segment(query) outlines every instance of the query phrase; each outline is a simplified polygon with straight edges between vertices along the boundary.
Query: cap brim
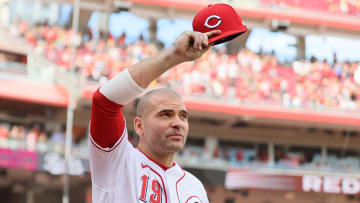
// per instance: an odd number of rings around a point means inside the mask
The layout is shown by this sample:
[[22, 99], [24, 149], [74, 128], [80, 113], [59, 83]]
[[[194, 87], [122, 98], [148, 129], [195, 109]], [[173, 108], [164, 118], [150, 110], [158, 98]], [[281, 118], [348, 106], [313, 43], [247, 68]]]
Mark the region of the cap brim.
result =
[[247, 29], [242, 29], [244, 30], [236, 30], [232, 31], [224, 32], [219, 35], [216, 36], [209, 39], [209, 44], [215, 45], [223, 43], [231, 40], [237, 37], [247, 31]]

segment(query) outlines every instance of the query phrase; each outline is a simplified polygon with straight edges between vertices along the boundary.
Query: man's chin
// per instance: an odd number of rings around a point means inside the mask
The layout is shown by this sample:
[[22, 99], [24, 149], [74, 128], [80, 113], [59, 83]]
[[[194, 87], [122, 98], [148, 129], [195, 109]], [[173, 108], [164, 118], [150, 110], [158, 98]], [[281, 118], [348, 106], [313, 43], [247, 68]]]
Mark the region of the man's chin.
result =
[[183, 144], [173, 144], [170, 146], [168, 146], [168, 151], [175, 153], [183, 150], [184, 146]]

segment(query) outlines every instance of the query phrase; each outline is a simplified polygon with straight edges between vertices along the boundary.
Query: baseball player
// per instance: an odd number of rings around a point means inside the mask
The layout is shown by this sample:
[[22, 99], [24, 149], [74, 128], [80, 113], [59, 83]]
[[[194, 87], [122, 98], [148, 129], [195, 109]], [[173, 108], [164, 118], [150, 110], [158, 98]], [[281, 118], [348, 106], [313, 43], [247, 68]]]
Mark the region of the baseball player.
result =
[[122, 107], [143, 93], [145, 88], [154, 80], [167, 70], [180, 63], [197, 59], [203, 55], [210, 47], [208, 39], [221, 33], [218, 29], [206, 33], [194, 32], [186, 32], [179, 36], [172, 46], [155, 56], [144, 60], [126, 69], [96, 91], [93, 96], [90, 126], [89, 158], [92, 182], [92, 197], [94, 203], [135, 203], [139, 202], [150, 203], [208, 203], [207, 194], [201, 182], [191, 174], [183, 170], [174, 160], [174, 154], [183, 149], [189, 129], [188, 122], [188, 114], [184, 102], [179, 94], [172, 90], [164, 88], [153, 90], [143, 95], [140, 99], [137, 106], [137, 115], [133, 123], [136, 132], [140, 138], [138, 147], [134, 148], [128, 140], [128, 135], [125, 120], [121, 111]]

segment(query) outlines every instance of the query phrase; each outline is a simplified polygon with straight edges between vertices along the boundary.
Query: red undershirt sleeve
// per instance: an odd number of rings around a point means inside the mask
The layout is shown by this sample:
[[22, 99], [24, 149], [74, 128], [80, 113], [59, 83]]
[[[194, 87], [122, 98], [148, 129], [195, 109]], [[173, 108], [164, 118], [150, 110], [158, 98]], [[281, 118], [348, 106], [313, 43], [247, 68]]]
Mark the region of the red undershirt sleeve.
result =
[[128, 69], [126, 69], [106, 83], [94, 93], [92, 103], [90, 130], [91, 141], [98, 147], [105, 149], [110, 149], [118, 142], [121, 137], [126, 129], [124, 117], [121, 110], [123, 106], [129, 103], [143, 93], [144, 89], [137, 85], [129, 73]]
[[104, 96], [98, 89], [93, 96], [91, 116], [90, 129], [90, 133], [93, 139], [97, 144], [103, 148], [112, 148], [114, 145], [121, 137], [125, 128], [125, 120], [121, 110], [123, 105], [118, 104], [111, 101]]

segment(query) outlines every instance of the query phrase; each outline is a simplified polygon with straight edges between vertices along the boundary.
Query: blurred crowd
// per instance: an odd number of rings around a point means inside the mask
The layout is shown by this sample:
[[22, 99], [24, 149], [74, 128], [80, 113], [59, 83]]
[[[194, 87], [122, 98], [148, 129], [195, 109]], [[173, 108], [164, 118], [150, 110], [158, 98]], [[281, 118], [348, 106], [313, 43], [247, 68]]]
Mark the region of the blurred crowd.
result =
[[[65, 143], [65, 126], [61, 127], [55, 127], [52, 129], [45, 129], [44, 124], [35, 123], [30, 125], [9, 123], [10, 122], [0, 122], [0, 148], [20, 149], [24, 149], [30, 151], [54, 151], [52, 150], [63, 152]], [[84, 133], [79, 133], [75, 130], [73, 133], [73, 147], [85, 147], [83, 151], [86, 151], [87, 144], [87, 140]]]
[[[339, 63], [334, 53], [334, 62], [320, 61], [313, 57], [309, 60], [303, 61], [295, 61], [291, 64], [281, 65], [273, 54], [255, 53], [247, 49], [241, 49], [238, 53], [231, 55], [226, 54], [226, 48], [222, 47], [208, 52], [199, 60], [182, 64], [166, 73], [152, 85], [169, 86], [180, 92], [182, 95], [210, 99], [218, 99], [241, 103], [282, 105], [286, 107], [295, 108], [329, 109], [360, 110], [360, 62], [346, 62]], [[110, 35], [100, 35], [100, 37], [93, 37], [90, 30], [82, 35], [75, 33], [70, 29], [44, 24], [29, 25], [26, 21], [14, 25], [10, 28], [12, 35], [24, 37], [28, 43], [34, 47], [35, 52], [42, 54], [62, 68], [68, 70], [72, 69], [82, 74], [82, 81], [94, 81], [105, 82], [124, 69], [142, 59], [156, 54], [159, 50], [154, 44], [144, 42], [142, 38], [131, 44], [125, 44], [125, 34], [118, 38], [114, 38]], [[76, 53], [72, 54], [72, 46], [76, 46]], [[74, 65], [70, 63], [74, 56]]]
[[[0, 121], [0, 148], [20, 149], [24, 149], [30, 151], [51, 151], [64, 152], [65, 141], [66, 133], [66, 129], [65, 125], [61, 126], [56, 125], [51, 127], [47, 126], [42, 123], [24, 124], [11, 123], [4, 121]], [[73, 151], [82, 152], [87, 155], [88, 142], [86, 129], [74, 126], [72, 134], [72, 145]], [[128, 139], [136, 147], [140, 138], [130, 131]]]
[[207, 96], [211, 98], [224, 99], [231, 101], [237, 101], [243, 103], [256, 103], [281, 104], [287, 107], [302, 107], [320, 109], [333, 109], [356, 110], [360, 109], [360, 91], [359, 84], [355, 82], [354, 77], [355, 72], [360, 75], [360, 68], [359, 63], [336, 63], [332, 66], [325, 61], [321, 62], [314, 59], [310, 61], [294, 62], [292, 67], [286, 67], [279, 65], [276, 57], [269, 55], [262, 55], [256, 54], [246, 49], [242, 49], [238, 54], [230, 56], [220, 52], [211, 52], [194, 63], [184, 64], [177, 68], [171, 70], [162, 77], [161, 83], [167, 83], [185, 95], [192, 96]]
[[[224, 143], [220, 141], [215, 149], [211, 151], [204, 146], [206, 145], [194, 142], [189, 138], [188, 143], [182, 152], [177, 154], [177, 159], [181, 159], [188, 164], [210, 164], [214, 166], [245, 167], [273, 167], [277, 168], [319, 170], [350, 172], [357, 172], [360, 168], [359, 152], [350, 152], [329, 150], [326, 159], [322, 161], [320, 148], [293, 147], [283, 146], [275, 146], [273, 163], [269, 163], [270, 159], [268, 145], [264, 144], [248, 143]], [[0, 148], [7, 148], [16, 150], [20, 149], [37, 152], [45, 152], [49, 151], [64, 152], [65, 138], [65, 127], [58, 128], [51, 130], [45, 130], [44, 126], [40, 124], [27, 125], [2, 122], [0, 124]], [[72, 151], [86, 157], [87, 152], [88, 140], [85, 135], [79, 136], [74, 131], [73, 147]], [[140, 138], [132, 132], [129, 132], [129, 141], [136, 147]]]
[[[155, 54], [158, 51], [154, 45], [144, 43], [141, 39], [137, 42], [129, 45], [125, 45], [125, 35], [115, 39], [110, 35], [105, 35], [101, 32], [99, 37], [94, 37], [90, 29], [86, 33], [82, 35], [64, 27], [52, 26], [47, 25], [47, 23], [31, 25], [26, 22], [23, 22], [12, 25], [10, 29], [11, 34], [15, 36], [22, 36], [29, 44], [33, 46], [36, 53], [42, 54], [62, 68], [69, 70], [73, 67], [89, 80], [93, 80], [98, 81], [105, 78], [110, 78], [123, 69], [133, 63], [145, 57]], [[71, 47], [76, 47], [75, 54]], [[74, 57], [74, 64], [70, 63]]]
[[301, 9], [301, 10], [305, 9], [319, 11], [326, 12], [334, 14], [344, 14], [358, 16], [360, 15], [360, 1], [358, 0], [320, 0], [312, 1], [290, 0], [260, 0], [262, 5], [264, 5], [269, 6], [273, 8], [294, 9]]
[[178, 154], [178, 158], [185, 160], [191, 163], [211, 163], [214, 165], [228, 165], [231, 167], [273, 167], [278, 168], [320, 170], [350, 172], [357, 172], [360, 168], [359, 154], [354, 153], [346, 155], [342, 152], [332, 153], [328, 152], [327, 156], [322, 162], [321, 157], [321, 149], [305, 148], [294, 147], [287, 150], [285, 146], [277, 146], [275, 147], [273, 164], [269, 162], [269, 153], [267, 145], [254, 145], [251, 147], [238, 146], [223, 144], [220, 143], [216, 149], [211, 153], [207, 148], [203, 146], [187, 144], [186, 148], [182, 152]]

